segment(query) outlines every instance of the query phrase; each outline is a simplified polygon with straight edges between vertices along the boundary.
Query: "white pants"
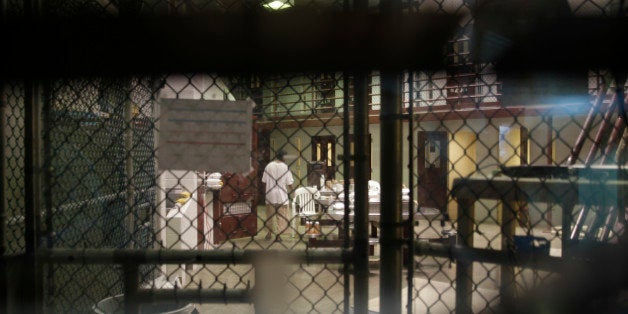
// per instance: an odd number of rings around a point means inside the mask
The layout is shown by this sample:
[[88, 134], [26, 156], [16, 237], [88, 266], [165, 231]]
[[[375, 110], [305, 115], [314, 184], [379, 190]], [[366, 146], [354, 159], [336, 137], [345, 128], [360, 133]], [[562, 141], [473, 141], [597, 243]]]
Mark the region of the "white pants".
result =
[[[269, 232], [279, 235], [287, 231], [289, 219], [288, 214], [288, 205], [274, 204], [266, 204], [266, 217], [265, 226]], [[277, 229], [274, 229], [276, 221]]]

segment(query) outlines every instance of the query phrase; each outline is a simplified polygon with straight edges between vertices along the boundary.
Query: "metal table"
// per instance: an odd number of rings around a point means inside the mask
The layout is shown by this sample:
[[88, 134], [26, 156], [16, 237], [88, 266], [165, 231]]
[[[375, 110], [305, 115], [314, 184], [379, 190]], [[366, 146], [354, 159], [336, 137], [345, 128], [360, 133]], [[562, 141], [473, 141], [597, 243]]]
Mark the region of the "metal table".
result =
[[[458, 243], [472, 250], [474, 245], [473, 235], [475, 228], [474, 213], [474, 203], [481, 199], [497, 200], [503, 203], [501, 224], [502, 236], [502, 253], [507, 254], [508, 241], [513, 241], [516, 225], [515, 213], [520, 202], [546, 202], [560, 205], [562, 209], [562, 258], [569, 254], [571, 228], [572, 224], [572, 212], [575, 204], [600, 204], [613, 205], [623, 209], [628, 202], [628, 180], [595, 180], [579, 178], [553, 179], [543, 178], [514, 178], [502, 176], [491, 178], [481, 177], [460, 178], [454, 180], [452, 194], [458, 205]], [[456, 313], [472, 313], [473, 271], [473, 260], [458, 260], [456, 264]], [[500, 294], [503, 300], [514, 298], [515, 266], [503, 264], [501, 268], [501, 277]]]
[[[441, 213], [438, 209], [430, 207], [421, 207], [417, 210], [415, 210], [414, 216], [415, 220], [432, 220], [441, 215]], [[379, 223], [380, 219], [380, 202], [369, 202], [369, 221]], [[328, 212], [331, 217], [337, 220], [344, 220], [345, 210], [343, 209], [333, 209]], [[409, 219], [409, 202], [403, 202], [402, 205], [403, 215], [403, 219]], [[353, 206], [350, 206], [349, 219], [350, 222], [353, 222], [354, 213]]]

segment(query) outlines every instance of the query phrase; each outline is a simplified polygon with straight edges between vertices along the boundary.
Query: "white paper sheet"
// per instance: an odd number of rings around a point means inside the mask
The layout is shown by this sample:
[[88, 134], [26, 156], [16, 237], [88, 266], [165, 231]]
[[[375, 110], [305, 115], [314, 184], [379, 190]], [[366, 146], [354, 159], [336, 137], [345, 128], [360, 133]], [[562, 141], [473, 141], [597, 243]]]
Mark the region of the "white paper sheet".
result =
[[213, 172], [221, 172], [248, 173], [251, 169], [252, 111], [254, 103], [250, 100], [240, 101], [173, 99], [162, 99], [158, 125], [158, 144], [157, 155], [160, 169], [185, 170], [201, 170]]

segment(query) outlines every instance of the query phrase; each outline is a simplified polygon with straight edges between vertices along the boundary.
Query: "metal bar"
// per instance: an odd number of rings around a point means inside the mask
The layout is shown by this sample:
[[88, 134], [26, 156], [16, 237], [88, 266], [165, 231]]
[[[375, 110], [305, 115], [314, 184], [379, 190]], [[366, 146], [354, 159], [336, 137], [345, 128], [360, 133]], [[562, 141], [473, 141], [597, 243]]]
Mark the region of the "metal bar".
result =
[[[547, 126], [546, 139], [546, 145], [544, 151], [546, 157], [546, 161], [548, 165], [554, 165], [554, 151], [553, 120], [553, 116], [547, 115], [548, 116], [543, 116], [543, 120], [546, 121]], [[550, 232], [553, 226], [552, 222], [553, 210], [553, 203], [548, 201], [547, 206], [547, 210], [545, 214], [545, 218], [547, 225], [547, 230]]]
[[367, 84], [368, 73], [363, 71], [356, 72], [355, 77], [356, 104], [354, 108], [354, 129], [355, 143], [354, 160], [355, 178], [354, 211], [355, 216], [354, 221], [355, 226], [354, 239], [354, 271], [355, 303], [356, 313], [368, 313], [368, 299], [369, 273], [368, 264], [369, 254], [368, 185], [367, 186], [369, 170], [368, 167], [368, 162], [371, 158], [370, 153], [366, 149], [368, 146], [368, 131]]
[[402, 160], [402, 121], [395, 116], [401, 115], [400, 86], [398, 73], [391, 71], [381, 71], [381, 110], [380, 117], [381, 139], [380, 153], [381, 171], [381, 234], [380, 238], [381, 248], [380, 277], [380, 311], [387, 313], [401, 313], [402, 251], [402, 229], [403, 231], [401, 202]]
[[612, 206], [609, 210], [609, 213], [608, 213], [603, 226], [602, 227], [602, 233], [601, 237], [600, 242], [605, 243], [607, 243], [610, 234], [617, 220], [617, 215], [618, 211], [616, 207]]
[[621, 133], [621, 139], [618, 144], [617, 150], [615, 156], [615, 162], [618, 164], [623, 164], [624, 160], [625, 136], [626, 132], [625, 123], [628, 123], [628, 117], [626, 111], [626, 104], [628, 101], [628, 97], [625, 97], [624, 88], [626, 81], [626, 73], [619, 73], [615, 72], [614, 76], [615, 76], [616, 93], [618, 98], [618, 114], [623, 122], [624, 126]]
[[[463, 314], [472, 313], [472, 299], [473, 277], [473, 262], [469, 261], [459, 260], [456, 264], [456, 305], [455, 309], [457, 314]], [[474, 226], [474, 198], [458, 198], [458, 243], [462, 243], [469, 248], [473, 248]]]
[[[350, 144], [350, 139], [349, 135], [350, 131], [349, 98], [349, 83], [348, 72], [344, 71], [343, 74], [343, 150], [343, 173], [345, 174], [345, 178], [349, 174], [351, 157]], [[343, 304], [343, 312], [346, 314], [350, 314], [350, 273], [350, 263], [343, 263], [343, 282], [344, 280], [343, 293], [345, 302]], [[349, 210], [348, 197], [345, 197], [345, 213], [343, 219], [343, 248], [348, 251], [350, 244], [350, 239], [349, 226], [350, 222], [349, 217]], [[345, 183], [345, 191], [348, 191], [348, 184]], [[348, 1], [345, 1], [346, 6]]]
[[603, 135], [606, 134], [608, 128], [611, 123], [610, 120], [614, 110], [617, 104], [617, 95], [613, 94], [611, 98], [611, 102], [604, 115], [595, 137], [593, 143], [585, 160], [585, 165], [590, 165], [593, 161], [598, 150], [600, 150], [603, 143], [602, 140]]
[[626, 125], [623, 119], [623, 117], [619, 116], [616, 121], [614, 125], [608, 142], [604, 152], [601, 157], [601, 163], [603, 164], [607, 162], [607, 158], [616, 156], [612, 152], [616, 147], [620, 139], [620, 134], [623, 134], [624, 129]]
[[[52, 90], [50, 81], [45, 81], [43, 88], [43, 94], [44, 96], [42, 105], [43, 125], [43, 180], [44, 192], [43, 196], [44, 200], [44, 217], [46, 248], [51, 249], [54, 245], [53, 209], [52, 182], [52, 156], [51, 145], [52, 143], [50, 134], [52, 125], [51, 118], [51, 109]], [[56, 290], [55, 281], [55, 266], [48, 263], [47, 267], [45, 283], [47, 289], [46, 294], [49, 296], [53, 296]], [[48, 307], [45, 309], [54, 312], [54, 305], [51, 297], [48, 301], [48, 304], [42, 305]]]
[[128, 262], [123, 265], [124, 281], [124, 303], [125, 313], [130, 314], [140, 314], [140, 303], [137, 299], [137, 294], [139, 287], [139, 269], [138, 264]]
[[126, 199], [125, 204], [126, 218], [125, 222], [126, 226], [127, 240], [127, 248], [134, 248], [135, 246], [134, 232], [135, 228], [135, 211], [133, 211], [133, 205], [135, 201], [134, 175], [133, 162], [133, 103], [130, 98], [130, 96], [127, 96], [123, 112], [124, 118], [124, 123], [123, 125], [125, 128], [123, 132], [125, 160], [125, 169], [124, 173], [125, 179], [125, 185]]
[[[98, 200], [113, 200], [122, 197], [127, 193], [121, 192], [120, 193], [112, 194], [99, 197], [79, 202], [72, 203], [68, 204], [48, 210], [46, 207], [46, 214], [44, 218], [52, 217], [56, 213], [66, 211], [71, 209], [71, 207], [82, 207], [87, 205], [98, 204]], [[12, 226], [24, 223], [25, 219], [24, 215], [17, 215], [9, 218], [5, 223], [8, 226]], [[147, 202], [145, 202], [134, 206], [134, 209], [138, 210], [150, 206], [154, 206], [154, 204]], [[51, 214], [47, 214], [47, 212], [51, 212]]]
[[266, 314], [268, 305], [266, 304], [267, 299], [264, 295], [268, 293], [268, 289], [265, 289], [261, 286], [268, 281], [264, 278], [264, 274], [261, 269], [263, 264], [259, 265], [259, 264], [254, 267], [255, 271], [254, 273], [256, 285], [255, 288], [255, 292], [254, 309], [256, 313]]
[[[0, 82], [0, 256], [4, 257], [7, 252], [5, 236], [6, 232], [6, 215], [8, 208], [7, 195], [6, 191], [7, 187], [6, 176], [6, 141], [7, 137], [6, 130], [7, 126], [5, 123], [7, 115], [6, 109], [7, 107], [7, 100], [5, 97], [5, 84], [3, 79]], [[4, 260], [0, 260], [0, 312], [8, 312], [7, 305], [7, 295], [8, 291], [7, 287], [7, 266]], [[0, 14], [4, 17], [6, 6], [6, 0], [1, 2]]]
[[[513, 253], [514, 247], [514, 238], [517, 218], [516, 213], [517, 210], [521, 210], [518, 205], [517, 200], [510, 200], [502, 203], [501, 236], [501, 251], [507, 255]], [[505, 263], [500, 265], [500, 302], [503, 304], [512, 304], [515, 296], [515, 270], [513, 266]]]
[[251, 303], [253, 300], [253, 294], [251, 289], [232, 289], [228, 290], [224, 289], [201, 289], [199, 286], [199, 289], [139, 289], [136, 293], [136, 300], [140, 303], [150, 303], [171, 302], [175, 300], [179, 302], [200, 303]]
[[605, 98], [606, 94], [602, 86], [598, 91], [596, 98], [591, 107], [583, 125], [580, 133], [576, 141], [569, 158], [568, 159], [568, 164], [571, 165], [575, 164], [577, 161], [585, 141], [588, 138], [590, 130], [594, 120], [597, 115], [600, 106]]
[[[590, 210], [590, 205], [583, 205], [580, 210], [577, 218], [575, 222], [573, 230], [571, 230], [570, 237], [569, 239], [572, 241], [577, 241], [579, 240], [579, 236], [587, 216]], [[563, 234], [565, 231], [563, 228]], [[564, 223], [563, 222], [563, 226], [564, 228]], [[563, 216], [563, 220], [564, 222], [564, 218]]]
[[[396, 314], [401, 313], [402, 281], [402, 232], [404, 226], [402, 222], [401, 191], [402, 177], [402, 120], [398, 117], [401, 113], [401, 87], [399, 73], [384, 68], [381, 72], [381, 98], [380, 129], [381, 143], [380, 147], [381, 179], [381, 232], [380, 239], [381, 247], [380, 276], [380, 312]], [[401, 17], [401, 2], [397, 0], [380, 2], [380, 11], [391, 19], [392, 28], [391, 33], [401, 32], [400, 25], [392, 20]]]
[[[0, 74], [8, 77], [84, 75], [131, 75], [194, 71], [204, 67], [219, 71], [250, 71], [273, 72], [370, 69], [374, 66], [398, 70], [410, 67], [439, 67], [443, 65], [441, 49], [453, 33], [461, 16], [452, 14], [415, 12], [392, 20], [386, 16], [376, 13], [370, 14], [365, 25], [356, 21], [361, 19], [352, 13], [334, 12], [317, 12], [313, 10], [286, 10], [286, 12], [240, 11], [234, 8], [229, 14], [195, 14], [191, 16], [170, 16], [103, 19], [65, 18], [63, 24], [43, 19], [38, 21], [13, 20], [0, 30], [0, 37], [7, 49], [3, 69]], [[144, 57], [131, 60], [112, 57], [118, 55], [118, 46], [133, 46], [138, 54]], [[36, 60], [27, 59], [39, 45], [50, 48]], [[164, 49], [153, 50], [154, 41], [168, 39]], [[403, 31], [391, 37], [392, 25], [403, 24]], [[192, 52], [178, 49], [190, 42], [198, 42]], [[250, 58], [250, 51], [257, 51], [257, 58]], [[285, 54], [280, 62], [272, 57]], [[293, 53], [283, 54], [288, 46]], [[311, 49], [311, 47], [328, 47], [329, 49]], [[236, 43], [232, 38], [241, 38]]]
[[[562, 246], [561, 248], [561, 252], [562, 257], [568, 256], [572, 241], [574, 241], [574, 235], [571, 234], [572, 215], [573, 209], [577, 203], [578, 199], [577, 196], [570, 195], [572, 196], [567, 195], [562, 202], [562, 221], [561, 242]], [[577, 229], [578, 224], [577, 222], [573, 229]], [[577, 240], [579, 236], [576, 236], [575, 240]], [[582, 210], [583, 210], [587, 207], [585, 206]]]
[[619, 102], [622, 99], [624, 99], [623, 96], [617, 98], [618, 102], [617, 107], [618, 112], [619, 112], [618, 116], [608, 140], [606, 149], [604, 151], [601, 158], [601, 162], [602, 164], [606, 162], [608, 157], [616, 157], [612, 154], [613, 150], [617, 148], [621, 136], [624, 132], [625, 126], [626, 128], [626, 123], [622, 114], [621, 115], [622, 109], [627, 101]]
[[[367, 169], [366, 158], [370, 158], [370, 152], [365, 152], [368, 129], [368, 90], [367, 86], [368, 72], [363, 70], [354, 72], [354, 89], [355, 93], [354, 116], [354, 139], [355, 143], [353, 152], [355, 184], [354, 207], [354, 255], [354, 281], [353, 285], [355, 293], [354, 300], [355, 313], [362, 314], [369, 313], [368, 306], [369, 276], [368, 262], [369, 254], [368, 206], [367, 173], [371, 169]], [[368, 23], [368, 0], [356, 0], [353, 4], [353, 8], [356, 18], [357, 26], [361, 27]], [[349, 216], [345, 215], [346, 220]]]
[[437, 243], [432, 243], [424, 241], [415, 241], [415, 246], [414, 255], [421, 256], [430, 256], [448, 258], [452, 258], [458, 261], [469, 262], [477, 262], [494, 264], [507, 265], [559, 272], [566, 270], [565, 264], [573, 261], [560, 257], [556, 257], [540, 253], [523, 254], [514, 252], [506, 252], [498, 250], [473, 248], [462, 245], [453, 245]]
[[342, 249], [327, 249], [323, 251], [316, 250], [300, 251], [270, 250], [243, 250], [239, 249], [227, 250], [215, 250], [199, 251], [191, 250], [117, 249], [43, 249], [38, 252], [38, 258], [43, 262], [65, 264], [120, 264], [128, 262], [144, 264], [246, 264], [252, 264], [256, 259], [268, 256], [282, 256], [285, 263], [300, 264], [349, 263], [353, 262], [353, 251]]
[[[25, 203], [24, 211], [25, 223], [25, 254], [23, 280], [18, 291], [21, 298], [18, 302], [21, 308], [29, 312], [36, 313], [44, 311], [42, 307], [43, 292], [40, 279], [42, 272], [36, 259], [40, 226], [39, 216], [42, 202], [41, 185], [41, 118], [40, 113], [41, 85], [33, 80], [24, 80], [25, 93], [24, 97], [25, 111], [25, 117], [24, 126], [25, 130], [24, 141], [25, 151], [24, 166], [24, 181]], [[39, 5], [34, 1], [26, 5], [28, 14], [34, 15]]]
[[407, 245], [409, 253], [407, 254], [408, 258], [407, 265], [407, 314], [413, 314], [413, 296], [414, 261], [414, 255], [411, 253], [415, 251], [414, 244], [414, 202], [414, 145], [413, 102], [414, 101], [413, 94], [413, 71], [408, 71], [408, 79], [409, 101], [408, 114], [410, 118], [408, 120], [408, 168], [409, 200], [409, 211], [408, 226], [409, 232]]

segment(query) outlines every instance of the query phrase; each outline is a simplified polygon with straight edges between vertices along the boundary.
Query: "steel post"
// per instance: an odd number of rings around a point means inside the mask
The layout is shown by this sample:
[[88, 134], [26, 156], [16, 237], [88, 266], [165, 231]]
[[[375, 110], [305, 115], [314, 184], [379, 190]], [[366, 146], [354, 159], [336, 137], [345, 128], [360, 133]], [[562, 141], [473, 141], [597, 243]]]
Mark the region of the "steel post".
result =
[[137, 297], [137, 293], [139, 289], [139, 269], [138, 265], [134, 263], [129, 262], [123, 265], [124, 279], [124, 303], [125, 313], [129, 314], [133, 314], [140, 313], [140, 303]]
[[17, 303], [21, 309], [34, 313], [41, 312], [42, 297], [41, 282], [41, 270], [36, 259], [40, 226], [40, 211], [42, 203], [41, 196], [41, 165], [40, 161], [41, 151], [41, 135], [40, 98], [41, 98], [39, 84], [30, 80], [25, 80], [25, 119], [24, 123], [25, 131], [24, 144], [25, 148], [24, 179], [25, 201], [24, 214], [25, 230], [25, 253], [22, 268], [24, 281], [19, 286], [17, 295], [21, 298]]
[[380, 124], [381, 128], [381, 145], [380, 149], [381, 159], [381, 232], [380, 240], [381, 246], [380, 287], [380, 311], [387, 313], [400, 313], [401, 309], [402, 253], [402, 227], [401, 198], [402, 164], [402, 123], [400, 119], [401, 108], [399, 98], [399, 76], [393, 72], [382, 71], [381, 76], [382, 99]]
[[[366, 152], [368, 128], [368, 90], [367, 85], [368, 71], [354, 71], [354, 88], [355, 92], [354, 115], [354, 131], [355, 149], [353, 153], [355, 182], [354, 207], [354, 224], [355, 229], [354, 240], [354, 286], [355, 294], [354, 299], [355, 313], [368, 313], [369, 269], [369, 250], [368, 191], [367, 180], [369, 171], [367, 162], [370, 158], [370, 152]], [[364, 0], [354, 1], [353, 7], [359, 23], [366, 23], [368, 7], [368, 1]]]
[[[402, 277], [402, 253], [403, 241], [402, 206], [401, 199], [403, 158], [402, 154], [401, 85], [399, 72], [389, 69], [382, 69], [381, 74], [381, 98], [380, 129], [381, 143], [380, 147], [381, 179], [381, 232], [380, 239], [381, 247], [380, 278], [380, 313], [401, 313]], [[391, 32], [396, 33], [401, 31], [396, 23], [401, 17], [401, 0], [392, 0], [380, 2], [380, 10], [383, 16], [389, 21], [392, 28]]]
[[407, 228], [408, 229], [407, 244], [408, 248], [407, 261], [407, 314], [413, 314], [413, 304], [412, 299], [413, 295], [414, 261], [414, 239], [414, 166], [414, 139], [413, 134], [414, 130], [413, 117], [413, 104], [414, 100], [413, 95], [413, 71], [408, 71], [408, 88], [409, 92], [408, 121], [408, 173], [409, 197], [409, 208]]
[[369, 246], [369, 223], [368, 184], [367, 186], [369, 170], [368, 166], [370, 158], [370, 152], [366, 152], [368, 137], [368, 109], [366, 104], [367, 94], [367, 78], [368, 76], [366, 72], [360, 72], [355, 74], [356, 103], [354, 116], [355, 148], [354, 156], [355, 168], [355, 185], [354, 204], [355, 226], [354, 252], [356, 254], [354, 263], [355, 271], [355, 294], [356, 313], [367, 313], [368, 311]]
[[[346, 71], [343, 74], [343, 173], [348, 174], [350, 170], [351, 155], [350, 146], [346, 144], [350, 142], [350, 125], [349, 102], [349, 84], [350, 80]], [[343, 312], [346, 314], [350, 313], [350, 293], [350, 263], [343, 263], [343, 282], [344, 280], [343, 293], [345, 302], [343, 304]], [[346, 212], [343, 218], [343, 249], [349, 249], [350, 245], [349, 216]], [[345, 200], [345, 210], [350, 208]]]
[[[139, 214], [134, 207], [135, 199], [133, 156], [133, 103], [130, 99], [126, 99], [123, 112], [124, 116], [124, 126], [125, 128], [123, 132], [124, 141], [125, 165], [125, 178], [126, 198], [125, 202], [126, 220], [125, 222], [127, 235], [127, 248], [133, 248], [136, 246], [134, 234], [135, 234], [135, 215]], [[126, 85], [130, 88], [131, 84]]]
[[[3, 256], [0, 259], [0, 312], [8, 312], [7, 305], [7, 270], [6, 263], [3, 257], [7, 253], [5, 237], [7, 230], [5, 229], [6, 223], [6, 215], [8, 207], [6, 188], [6, 163], [7, 152], [5, 151], [7, 134], [6, 133], [7, 124], [5, 124], [6, 118], [6, 100], [4, 92], [5, 86], [3, 80], [0, 83], [0, 256]], [[3, 9], [0, 13], [4, 13]]]

